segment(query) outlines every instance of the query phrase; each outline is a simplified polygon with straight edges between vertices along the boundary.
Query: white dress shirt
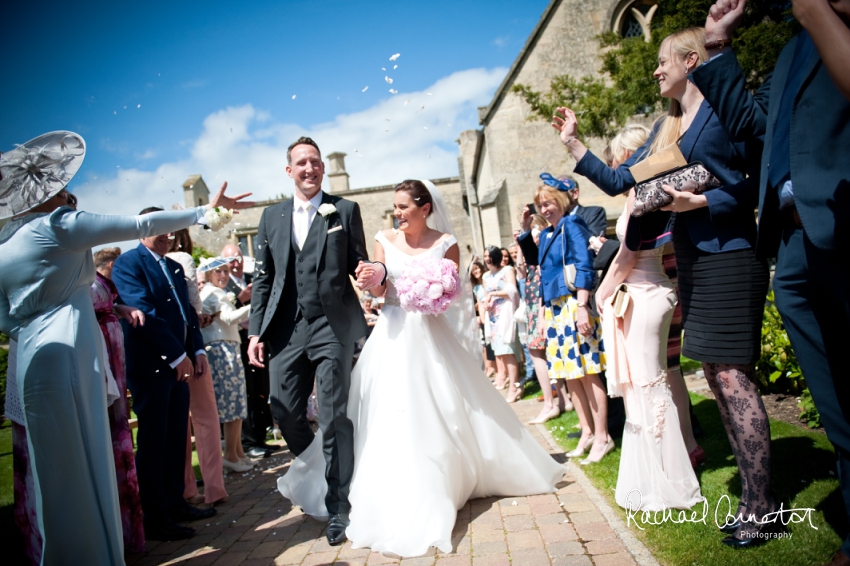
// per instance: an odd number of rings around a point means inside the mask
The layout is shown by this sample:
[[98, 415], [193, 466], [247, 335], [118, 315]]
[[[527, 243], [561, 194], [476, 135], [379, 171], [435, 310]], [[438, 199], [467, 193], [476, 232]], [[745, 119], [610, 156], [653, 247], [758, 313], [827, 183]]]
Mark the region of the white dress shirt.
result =
[[313, 221], [317, 213], [317, 209], [322, 203], [323, 192], [320, 190], [308, 201], [301, 200], [297, 195], [293, 195], [293, 235], [298, 248], [301, 249], [306, 239]]

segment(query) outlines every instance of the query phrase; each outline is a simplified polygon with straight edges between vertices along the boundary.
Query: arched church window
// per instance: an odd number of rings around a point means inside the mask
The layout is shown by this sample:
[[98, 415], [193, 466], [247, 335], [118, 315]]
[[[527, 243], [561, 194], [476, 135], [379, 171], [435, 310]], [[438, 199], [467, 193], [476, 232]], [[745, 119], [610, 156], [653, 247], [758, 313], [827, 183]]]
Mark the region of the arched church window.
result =
[[648, 42], [651, 38], [651, 20], [657, 8], [657, 2], [654, 0], [625, 0], [620, 3], [617, 10], [615, 11], [612, 29], [625, 38], [642, 37]]

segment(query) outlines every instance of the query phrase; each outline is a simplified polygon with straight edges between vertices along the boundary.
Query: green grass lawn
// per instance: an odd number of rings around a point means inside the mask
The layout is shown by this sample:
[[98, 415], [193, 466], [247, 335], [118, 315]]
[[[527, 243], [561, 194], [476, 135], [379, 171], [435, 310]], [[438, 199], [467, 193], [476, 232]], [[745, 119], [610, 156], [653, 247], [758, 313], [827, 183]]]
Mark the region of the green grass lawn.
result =
[[[835, 459], [833, 450], [825, 435], [805, 430], [787, 423], [771, 420], [773, 469], [772, 474], [774, 491], [787, 508], [813, 508], [812, 521], [817, 531], [805, 523], [789, 525], [792, 538], [773, 540], [757, 548], [735, 551], [719, 543], [724, 536], [716, 527], [713, 520], [714, 511], [720, 497], [729, 494], [734, 510], [740, 495], [740, 484], [736, 465], [715, 402], [692, 393], [691, 397], [695, 412], [704, 430], [704, 435], [698, 441], [707, 454], [706, 464], [697, 470], [703, 495], [709, 502], [709, 515], [705, 524], [697, 523], [642, 525], [645, 530], [641, 531], [632, 523], [629, 528], [650, 550], [660, 563], [669, 565], [694, 564], [739, 566], [744, 561], [747, 566], [783, 564], [783, 566], [827, 563], [839, 547], [843, 538], [836, 533], [847, 533], [848, 527], [835, 470]], [[584, 471], [614, 509], [626, 520], [626, 513], [613, 499], [619, 470], [620, 450], [618, 441], [617, 448], [600, 463], [585, 467]], [[578, 421], [574, 411], [546, 423], [557, 442], [568, 451], [574, 449], [578, 440], [565, 438]]]

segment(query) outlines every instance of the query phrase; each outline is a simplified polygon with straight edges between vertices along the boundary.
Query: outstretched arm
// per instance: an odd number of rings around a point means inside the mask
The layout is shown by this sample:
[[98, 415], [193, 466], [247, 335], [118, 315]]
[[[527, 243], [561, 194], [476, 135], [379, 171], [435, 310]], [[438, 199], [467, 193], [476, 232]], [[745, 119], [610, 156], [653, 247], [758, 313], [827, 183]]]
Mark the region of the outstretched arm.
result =
[[[850, 75], [847, 71], [850, 58], [850, 14], [845, 6], [843, 14], [837, 13], [830, 2], [826, 0], [793, 0], [793, 15], [809, 33], [833, 82], [844, 97], [850, 100]], [[834, 6], [840, 6], [839, 2]]]
[[[708, 54], [712, 59], [698, 67], [691, 73], [690, 78], [706, 98], [732, 140], [737, 142], [765, 135], [769, 96], [769, 92], [772, 75], [769, 75], [757, 93], [753, 95], [746, 89], [744, 74], [730, 47], [726, 46], [709, 50]], [[706, 42], [729, 40], [743, 19], [745, 0], [719, 0], [711, 6], [705, 25]]]

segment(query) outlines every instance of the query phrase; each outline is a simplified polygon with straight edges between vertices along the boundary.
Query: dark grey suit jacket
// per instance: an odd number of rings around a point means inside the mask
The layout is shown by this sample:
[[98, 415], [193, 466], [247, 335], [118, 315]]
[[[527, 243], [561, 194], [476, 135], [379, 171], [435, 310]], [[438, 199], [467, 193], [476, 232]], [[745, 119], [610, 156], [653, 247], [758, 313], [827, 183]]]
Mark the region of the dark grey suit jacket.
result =
[[604, 235], [607, 228], [607, 215], [603, 207], [595, 206], [586, 206], [577, 205], [576, 214], [582, 218], [593, 236], [597, 236]]
[[[847, 248], [850, 243], [850, 102], [842, 96], [832, 81], [816, 51], [806, 64], [805, 77], [796, 95], [791, 118], [791, 141], [790, 166], [796, 206], [807, 236], [816, 247], [828, 250]], [[782, 51], [773, 72], [754, 96], [745, 89], [743, 72], [733, 52], [726, 53], [695, 70], [690, 76], [709, 102], [729, 135], [737, 142], [764, 136], [764, 146], [758, 190], [759, 230], [757, 249], [762, 257], [776, 256], [782, 230], [777, 191], [767, 188], [769, 164], [775, 127], [782, 96], [789, 74], [798, 36], [792, 39]], [[755, 182], [749, 179], [739, 184], [715, 189], [713, 197], [725, 196], [731, 210], [735, 202], [747, 201], [747, 193], [755, 193]], [[721, 210], [718, 206], [712, 209], [713, 218]]]
[[[319, 253], [316, 283], [325, 314], [336, 338], [343, 344], [349, 344], [366, 335], [367, 326], [357, 297], [348, 275], [353, 276], [359, 261], [368, 262], [361, 215], [358, 204], [323, 192], [322, 204], [333, 204], [337, 210], [326, 217], [317, 214], [313, 222], [326, 223], [318, 241], [307, 245], [318, 245]], [[296, 322], [283, 317], [274, 318], [286, 284], [286, 273], [291, 251], [293, 201], [291, 199], [269, 207], [263, 212], [258, 229], [257, 239], [256, 264], [253, 282], [249, 334], [259, 336], [262, 342], [270, 331], [292, 334]]]

